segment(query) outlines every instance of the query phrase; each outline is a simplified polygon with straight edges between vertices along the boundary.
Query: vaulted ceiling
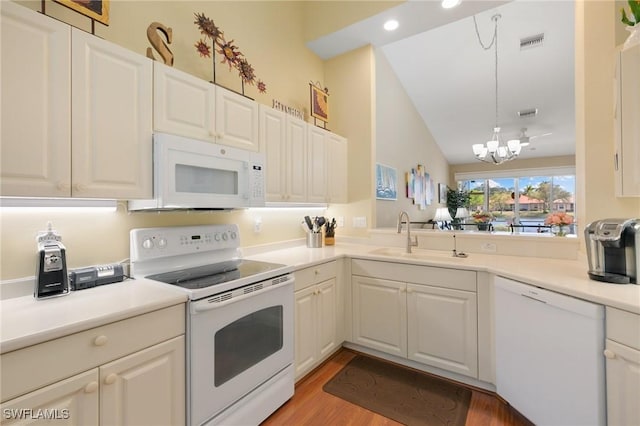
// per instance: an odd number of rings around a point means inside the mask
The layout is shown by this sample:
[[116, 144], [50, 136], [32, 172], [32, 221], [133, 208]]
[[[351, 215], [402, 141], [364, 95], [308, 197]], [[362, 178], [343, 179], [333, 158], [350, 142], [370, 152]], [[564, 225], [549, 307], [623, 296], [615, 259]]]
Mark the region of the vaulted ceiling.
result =
[[[494, 30], [493, 15], [500, 14], [498, 22], [498, 122], [505, 140], [520, 137], [522, 129], [526, 128], [526, 135], [531, 137], [529, 146], [523, 149], [520, 158], [573, 155], [575, 151], [574, 86], [574, 2], [565, 0], [547, 1], [518, 0], [512, 1], [464, 1], [454, 10], [442, 10], [439, 1], [425, 1], [407, 2], [308, 43], [311, 48], [325, 59], [366, 44], [373, 44], [385, 55], [430, 131], [450, 164], [460, 164], [476, 162], [470, 145], [489, 141], [496, 119], [495, 94], [495, 59], [493, 49], [484, 50], [478, 40], [472, 16], [476, 17], [479, 35], [485, 45], [489, 44]], [[391, 18], [398, 20], [401, 27], [391, 34], [382, 30], [382, 23]], [[544, 40], [532, 47], [521, 48], [521, 39], [544, 34]], [[521, 118], [518, 111], [538, 111]]]

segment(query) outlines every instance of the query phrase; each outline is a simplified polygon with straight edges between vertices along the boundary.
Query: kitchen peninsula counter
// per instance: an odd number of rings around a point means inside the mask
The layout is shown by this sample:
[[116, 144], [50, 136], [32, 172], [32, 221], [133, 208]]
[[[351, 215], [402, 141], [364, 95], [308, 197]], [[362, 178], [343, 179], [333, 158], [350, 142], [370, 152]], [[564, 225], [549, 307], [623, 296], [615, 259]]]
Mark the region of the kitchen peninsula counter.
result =
[[343, 257], [439, 267], [486, 272], [589, 301], [635, 313], [640, 315], [640, 285], [628, 284], [622, 285], [598, 282], [588, 278], [586, 261], [498, 255], [477, 253], [470, 253], [467, 258], [455, 258], [449, 251], [412, 248], [412, 254], [406, 254], [404, 248], [363, 244], [339, 243], [334, 246], [325, 246], [321, 248], [308, 248], [304, 245], [250, 255], [246, 258], [290, 265], [300, 269]]

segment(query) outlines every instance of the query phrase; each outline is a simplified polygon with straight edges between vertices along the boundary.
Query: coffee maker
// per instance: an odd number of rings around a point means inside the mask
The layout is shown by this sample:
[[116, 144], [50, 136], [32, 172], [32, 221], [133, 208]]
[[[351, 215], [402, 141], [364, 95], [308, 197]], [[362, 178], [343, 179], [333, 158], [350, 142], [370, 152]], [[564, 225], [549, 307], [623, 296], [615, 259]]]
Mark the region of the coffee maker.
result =
[[602, 219], [591, 223], [584, 229], [589, 267], [588, 275], [591, 279], [599, 281], [622, 284], [629, 283], [640, 284], [638, 277], [638, 268], [640, 268], [640, 219]]
[[48, 231], [39, 233], [37, 237], [38, 253], [36, 280], [34, 291], [34, 297], [37, 299], [67, 295], [70, 291], [66, 262], [66, 250], [61, 241], [61, 237], [53, 230], [50, 222], [48, 222]]

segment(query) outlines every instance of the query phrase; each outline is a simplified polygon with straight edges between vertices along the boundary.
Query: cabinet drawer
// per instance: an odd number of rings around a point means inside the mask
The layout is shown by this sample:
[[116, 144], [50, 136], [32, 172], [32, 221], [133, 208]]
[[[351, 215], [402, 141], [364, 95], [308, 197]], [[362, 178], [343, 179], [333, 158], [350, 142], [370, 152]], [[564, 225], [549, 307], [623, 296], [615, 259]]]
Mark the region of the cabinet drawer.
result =
[[0, 381], [1, 402], [114, 360], [171, 338], [185, 333], [185, 317], [184, 304], [178, 305], [102, 326], [0, 355], [2, 373]]
[[297, 291], [327, 280], [336, 277], [337, 273], [337, 265], [336, 261], [332, 261], [326, 263], [302, 269], [295, 271], [295, 290]]
[[624, 345], [640, 350], [640, 315], [635, 314], [625, 311], [609, 307], [606, 307], [606, 335], [607, 339], [613, 340]]
[[439, 287], [476, 292], [476, 272], [472, 271], [398, 263], [374, 261], [358, 259], [352, 259], [352, 275], [358, 275], [404, 282], [429, 285]]

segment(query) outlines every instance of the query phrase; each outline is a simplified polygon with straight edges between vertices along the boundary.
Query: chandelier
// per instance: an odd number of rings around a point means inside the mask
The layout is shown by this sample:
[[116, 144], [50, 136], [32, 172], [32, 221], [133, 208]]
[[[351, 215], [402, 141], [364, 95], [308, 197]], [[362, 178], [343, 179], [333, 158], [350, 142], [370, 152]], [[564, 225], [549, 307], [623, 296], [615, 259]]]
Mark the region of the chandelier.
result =
[[495, 24], [493, 38], [488, 46], [485, 46], [480, 37], [475, 16], [473, 18], [477, 37], [480, 44], [484, 50], [489, 50], [493, 45], [495, 54], [495, 124], [491, 139], [485, 143], [472, 144], [472, 149], [476, 158], [481, 161], [494, 164], [498, 164], [515, 159], [520, 153], [522, 147], [519, 139], [510, 140], [505, 144], [502, 140], [500, 133], [501, 129], [498, 124], [498, 27], [498, 21], [502, 15], [496, 13], [492, 18]]

